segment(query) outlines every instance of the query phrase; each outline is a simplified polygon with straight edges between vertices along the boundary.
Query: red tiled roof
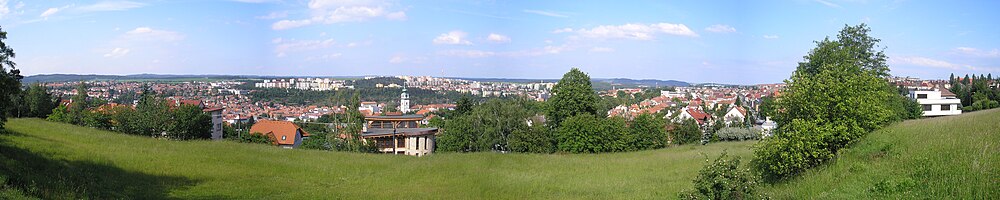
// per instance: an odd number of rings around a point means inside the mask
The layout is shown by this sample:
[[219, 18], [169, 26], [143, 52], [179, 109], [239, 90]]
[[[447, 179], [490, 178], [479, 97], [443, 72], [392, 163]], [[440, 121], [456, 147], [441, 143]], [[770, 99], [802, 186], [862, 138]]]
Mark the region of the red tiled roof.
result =
[[[270, 136], [274, 140], [274, 144], [287, 145], [291, 145], [295, 143], [295, 138], [297, 130], [302, 133], [302, 137], [306, 137], [310, 135], [309, 134], [293, 123], [286, 121], [260, 120], [253, 125], [250, 130], [250, 133], [257, 133], [264, 134]], [[281, 140], [282, 136], [286, 138], [285, 140]]]

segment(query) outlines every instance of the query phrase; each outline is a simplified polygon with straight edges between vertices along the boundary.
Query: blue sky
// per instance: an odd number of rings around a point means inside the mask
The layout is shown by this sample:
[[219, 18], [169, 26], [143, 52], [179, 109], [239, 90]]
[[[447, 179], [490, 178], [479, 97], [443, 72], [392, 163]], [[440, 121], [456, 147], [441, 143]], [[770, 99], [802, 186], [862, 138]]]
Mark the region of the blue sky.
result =
[[60, 73], [109, 74], [218, 74], [330, 76], [383, 75], [420, 75], [462, 77], [558, 78], [572, 67], [579, 67], [593, 77], [673, 80], [745, 84], [774, 83], [787, 78], [816, 41], [835, 34], [846, 24], [868, 23], [890, 57], [889, 64], [894, 75], [927, 78], [947, 78], [950, 73], [1000, 73], [1000, 1], [902, 1], [830, 0], [751, 1], [430, 1], [339, 0], [125, 1], [34, 1], [0, 0], [0, 25], [8, 34], [7, 44], [16, 49], [18, 68], [26, 75]]

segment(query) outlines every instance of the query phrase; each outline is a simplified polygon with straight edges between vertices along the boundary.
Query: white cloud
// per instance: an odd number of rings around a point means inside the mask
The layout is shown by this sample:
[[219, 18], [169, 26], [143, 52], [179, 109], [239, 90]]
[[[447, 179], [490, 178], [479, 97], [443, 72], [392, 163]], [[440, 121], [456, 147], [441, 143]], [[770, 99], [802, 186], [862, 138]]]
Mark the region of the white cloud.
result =
[[[604, 25], [596, 27], [592, 29], [581, 29], [573, 30], [572, 32], [577, 34], [578, 37], [603, 39], [623, 39], [646, 40], [653, 40], [657, 34], [665, 34], [681, 36], [698, 37], [699, 35], [691, 30], [686, 25], [682, 24], [659, 23], [655, 24], [633, 24], [618, 25]], [[565, 31], [565, 29], [556, 31]]]
[[95, 4], [79, 7], [75, 9], [82, 12], [88, 12], [111, 11], [116, 11], [127, 10], [142, 7], [147, 4], [129, 1], [103, 1]]
[[957, 47], [954, 51], [960, 54], [977, 57], [986, 57], [991, 58], [1000, 57], [1000, 49], [986, 50], [982, 50], [974, 48], [968, 47]]
[[424, 63], [427, 59], [428, 58], [422, 56], [410, 57], [406, 57], [399, 55], [395, 55], [389, 59], [389, 63], [394, 64], [407, 63], [415, 63], [419, 64], [420, 63]]
[[766, 39], [777, 39], [780, 37], [777, 35], [763, 35], [763, 38]]
[[507, 43], [511, 42], [511, 39], [507, 36], [494, 33], [492, 33], [488, 35], [487, 40], [497, 43]]
[[406, 59], [401, 56], [392, 56], [394, 57], [390, 58], [389, 63], [397, 64], [400, 63], [404, 62], [405, 60]]
[[436, 38], [432, 41], [435, 45], [436, 44], [467, 45], [473, 44], [469, 41], [464, 39], [465, 36], [466, 38], [467, 33], [460, 31], [455, 30], [457, 31], [453, 31], [446, 33], [442, 34]]
[[395, 12], [387, 14], [386, 17], [387, 19], [392, 20], [403, 21], [407, 19], [405, 12], [399, 11], [400, 12]]
[[570, 16], [551, 11], [535, 10], [522, 10], [523, 12], [541, 15], [545, 16], [554, 17], [565, 18]]
[[8, 5], [8, 1], [6, 0], [0, 0], [0, 19], [4, 18], [5, 17], [10, 13], [10, 9]]
[[108, 53], [103, 55], [104, 57], [111, 58], [117, 58], [125, 55], [129, 53], [130, 51], [129, 49], [123, 48], [114, 48]]
[[573, 29], [571, 28], [565, 28], [561, 29], [558, 29], [553, 31], [553, 33], [559, 34], [557, 33], [573, 32]]
[[313, 22], [307, 19], [305, 20], [281, 20], [272, 24], [272, 29], [277, 30], [281, 30], [294, 28], [309, 25]]
[[591, 52], [614, 52], [615, 50], [616, 49], [604, 47], [595, 47], [588, 50]]
[[312, 16], [308, 19], [286, 20], [282, 20], [272, 24], [272, 29], [279, 30], [294, 28], [314, 24], [328, 24], [348, 22], [359, 22], [380, 17], [385, 17], [390, 20], [405, 20], [406, 16], [404, 11], [399, 11], [393, 12], [389, 11], [391, 4], [382, 1], [374, 0], [311, 0], [308, 4], [308, 8]]
[[463, 57], [472, 58], [476, 58], [491, 57], [497, 55], [497, 53], [495, 52], [490, 51], [472, 50], [449, 50], [451, 51], [446, 51], [438, 53], [441, 55], [452, 56]]
[[929, 58], [916, 56], [895, 56], [890, 58], [889, 62], [891, 63], [908, 65], [912, 65], [928, 67], [944, 68], [949, 69], [955, 70], [959, 69], [962, 65], [952, 63], [945, 61], [937, 60]]
[[175, 41], [184, 39], [184, 36], [176, 32], [172, 31], [161, 30], [153, 29], [149, 27], [139, 27], [125, 33], [125, 37], [132, 39], [139, 40], [154, 40], [171, 41]]
[[288, 52], [300, 51], [322, 49], [330, 47], [334, 45], [335, 41], [332, 39], [328, 39], [324, 40], [272, 40], [272, 42], [277, 44], [275, 47], [275, 51], [279, 56]]
[[329, 54], [325, 54], [318, 56], [311, 56], [306, 58], [305, 60], [310, 61], [324, 61], [333, 60], [341, 57], [342, 55], [342, 53], [333, 53]]
[[46, 10], [42, 13], [41, 12], [40, 17], [46, 18], [54, 14], [58, 13], [58, 12], [62, 9], [53, 7]]
[[275, 19], [287, 17], [288, 12], [284, 11], [280, 12], [272, 12], [267, 15], [254, 17], [256, 18], [259, 19]]
[[230, 1], [245, 3], [266, 3], [279, 2], [279, 0], [232, 0]]
[[710, 26], [704, 29], [706, 30], [706, 31], [718, 33], [731, 33], [736, 32], [736, 29], [730, 26], [721, 24], [717, 24], [715, 25]]
[[555, 46], [550, 45], [541, 48], [513, 51], [496, 52], [492, 51], [472, 50], [456, 50], [442, 51], [438, 52], [438, 55], [472, 58], [479, 58], [500, 56], [505, 57], [514, 57], [537, 56], [552, 54], [557, 54], [575, 49], [575, 47], [565, 44], [561, 45]]
[[841, 6], [830, 2], [829, 1], [821, 0], [814, 0], [817, 2], [821, 4], [825, 5], [829, 7], [838, 8], [842, 7]]

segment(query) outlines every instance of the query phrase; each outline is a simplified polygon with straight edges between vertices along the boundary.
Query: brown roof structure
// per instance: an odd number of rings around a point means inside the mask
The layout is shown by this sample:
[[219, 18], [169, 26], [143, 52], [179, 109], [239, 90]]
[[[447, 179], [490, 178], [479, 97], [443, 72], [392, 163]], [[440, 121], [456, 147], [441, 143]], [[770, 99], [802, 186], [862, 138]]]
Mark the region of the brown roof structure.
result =
[[[293, 123], [286, 121], [260, 120], [255, 123], [250, 129], [250, 133], [258, 133], [266, 135], [274, 138], [274, 144], [283, 145], [293, 145], [295, 142], [294, 138], [295, 138], [296, 131], [301, 131], [303, 137], [309, 136], [309, 134]], [[281, 140], [282, 136], [285, 136], [286, 140]]]

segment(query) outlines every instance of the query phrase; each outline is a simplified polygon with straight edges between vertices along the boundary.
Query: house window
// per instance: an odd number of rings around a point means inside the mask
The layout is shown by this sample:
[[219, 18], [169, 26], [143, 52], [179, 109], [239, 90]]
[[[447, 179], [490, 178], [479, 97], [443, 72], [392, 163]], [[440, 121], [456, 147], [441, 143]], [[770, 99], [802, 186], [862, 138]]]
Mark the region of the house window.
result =
[[917, 98], [920, 99], [927, 99], [927, 94], [917, 94]]
[[944, 111], [950, 111], [951, 109], [951, 105], [949, 104], [942, 104], [944, 105], [939, 105], [941, 106], [941, 110]]
[[932, 107], [932, 105], [923, 105], [923, 111], [931, 111]]
[[281, 138], [281, 140], [286, 140], [286, 136], [283, 135]]

